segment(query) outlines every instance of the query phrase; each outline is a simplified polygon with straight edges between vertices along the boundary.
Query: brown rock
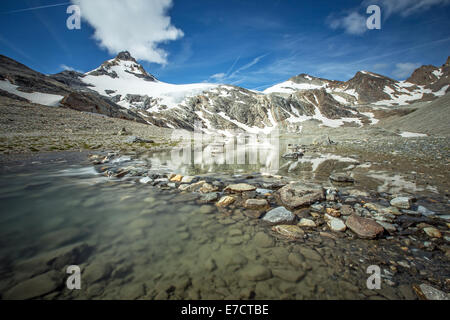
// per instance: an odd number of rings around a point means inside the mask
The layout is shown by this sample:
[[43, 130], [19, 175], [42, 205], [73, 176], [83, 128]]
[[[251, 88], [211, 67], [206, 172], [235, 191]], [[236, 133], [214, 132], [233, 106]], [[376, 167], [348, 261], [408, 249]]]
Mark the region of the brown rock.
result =
[[360, 238], [372, 239], [384, 232], [384, 228], [373, 220], [361, 217], [355, 214], [353, 214], [347, 219], [346, 223], [347, 227], [357, 234]]
[[325, 200], [324, 190], [321, 186], [313, 185], [307, 185], [299, 183], [293, 183], [285, 186], [277, 191], [281, 201], [284, 206], [291, 209], [295, 209], [313, 204], [317, 201]]
[[259, 209], [264, 209], [268, 207], [269, 205], [266, 199], [247, 199], [245, 202], [244, 207], [248, 209], [258, 210]]

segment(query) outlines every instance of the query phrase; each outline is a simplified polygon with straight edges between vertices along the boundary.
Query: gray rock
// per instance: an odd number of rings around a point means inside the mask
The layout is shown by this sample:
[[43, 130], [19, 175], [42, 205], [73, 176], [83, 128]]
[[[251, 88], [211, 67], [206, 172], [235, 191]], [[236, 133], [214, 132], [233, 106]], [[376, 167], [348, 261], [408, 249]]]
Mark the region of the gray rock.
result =
[[268, 212], [263, 216], [262, 220], [267, 223], [271, 225], [282, 224], [291, 224], [295, 219], [295, 215], [284, 207], [280, 207], [273, 209]]
[[212, 193], [207, 193], [201, 196], [201, 198], [199, 200], [200, 202], [205, 203], [209, 203], [214, 202], [219, 199], [220, 195], [220, 193], [216, 192], [210, 192]]
[[410, 209], [411, 205], [411, 197], [398, 197], [391, 200], [390, 203], [393, 206], [402, 209]]
[[349, 175], [345, 173], [332, 173], [329, 177], [330, 180], [334, 182], [345, 183], [352, 183], [354, 182], [354, 178]]
[[148, 140], [144, 139], [134, 136], [129, 136], [123, 141], [126, 143], [154, 143], [154, 141], [152, 140]]
[[448, 294], [441, 291], [426, 284], [421, 284], [419, 287], [424, 297], [428, 300], [450, 300], [450, 298]]

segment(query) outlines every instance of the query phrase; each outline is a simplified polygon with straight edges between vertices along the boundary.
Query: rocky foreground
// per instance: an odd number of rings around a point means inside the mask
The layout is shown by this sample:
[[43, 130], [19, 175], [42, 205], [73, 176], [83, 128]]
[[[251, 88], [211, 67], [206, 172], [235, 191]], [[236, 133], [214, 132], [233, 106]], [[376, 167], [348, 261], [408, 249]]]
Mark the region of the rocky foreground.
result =
[[[134, 181], [176, 194], [174, 199], [200, 204], [215, 204], [218, 222], [225, 225], [234, 223], [236, 211], [242, 212], [245, 217], [263, 226], [267, 230], [254, 237], [263, 246], [272, 246], [273, 241], [290, 242], [299, 247], [302, 254], [298, 261], [324, 259], [314, 248], [314, 243], [331, 241], [332, 246], [347, 246], [349, 241], [355, 246], [352, 250], [363, 251], [356, 255], [369, 260], [383, 269], [383, 283], [401, 290], [402, 294], [387, 294], [387, 298], [449, 299], [446, 293], [450, 287], [450, 280], [448, 272], [450, 253], [450, 240], [448, 206], [439, 212], [434, 212], [422, 205], [418, 205], [414, 196], [372, 191], [370, 192], [360, 190], [354, 186], [354, 178], [346, 173], [333, 173], [328, 177], [334, 187], [326, 187], [311, 182], [297, 181], [287, 177], [255, 174], [227, 176], [208, 175], [184, 176], [174, 173], [148, 173], [148, 168], [141, 166], [118, 165], [120, 156], [114, 153], [105, 155], [93, 154], [90, 158], [97, 171], [112, 178]], [[248, 277], [252, 280], [262, 280], [272, 277], [272, 271], [263, 267], [248, 270]], [[353, 261], [346, 267], [353, 268], [355, 252], [349, 252], [343, 261]], [[295, 256], [289, 256], [289, 262], [295, 264]]]

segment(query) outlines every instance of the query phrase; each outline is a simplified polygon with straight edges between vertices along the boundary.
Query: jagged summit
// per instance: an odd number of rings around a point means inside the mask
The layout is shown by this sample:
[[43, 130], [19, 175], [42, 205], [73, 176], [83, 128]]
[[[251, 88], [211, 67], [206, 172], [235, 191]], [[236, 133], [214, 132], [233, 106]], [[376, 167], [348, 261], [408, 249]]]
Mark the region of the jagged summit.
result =
[[157, 81], [157, 79], [146, 71], [141, 64], [139, 64], [133, 56], [127, 51], [123, 51], [118, 53], [116, 57], [110, 60], [106, 61], [99, 67], [94, 70], [87, 73], [86, 75], [93, 76], [108, 76], [114, 79], [117, 78], [127, 78], [130, 74], [147, 81]]
[[131, 61], [136, 62], [136, 59], [133, 57], [131, 55], [128, 51], [123, 51], [118, 53], [115, 59], [126, 61]]

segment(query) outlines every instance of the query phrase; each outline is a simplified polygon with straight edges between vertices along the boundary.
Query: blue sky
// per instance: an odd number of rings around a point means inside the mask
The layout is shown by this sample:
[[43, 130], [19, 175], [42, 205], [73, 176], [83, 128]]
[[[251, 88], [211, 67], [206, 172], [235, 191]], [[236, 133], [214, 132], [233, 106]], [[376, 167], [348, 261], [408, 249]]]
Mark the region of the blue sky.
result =
[[[450, 0], [365, 0], [355, 1], [243, 0], [132, 0], [73, 0], [81, 9], [81, 30], [69, 30], [66, 26], [68, 1], [32, 0], [1, 0], [0, 5], [0, 53], [13, 58], [42, 73], [56, 73], [68, 68], [86, 72], [95, 68], [104, 61], [113, 57], [118, 51], [128, 49], [143, 65], [147, 70], [162, 81], [173, 83], [212, 82], [227, 83], [260, 90], [301, 73], [337, 80], [348, 80], [359, 70], [367, 70], [380, 73], [396, 79], [404, 79], [418, 66], [425, 64], [442, 65], [450, 54]], [[371, 4], [380, 5], [382, 18], [380, 30], [369, 30], [365, 27], [366, 7]]]

